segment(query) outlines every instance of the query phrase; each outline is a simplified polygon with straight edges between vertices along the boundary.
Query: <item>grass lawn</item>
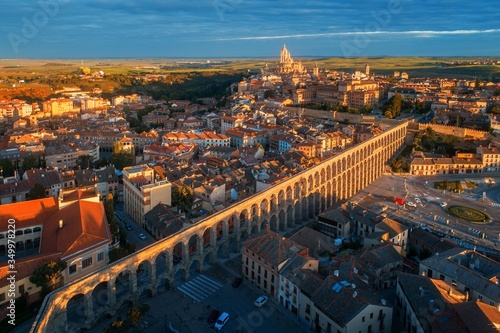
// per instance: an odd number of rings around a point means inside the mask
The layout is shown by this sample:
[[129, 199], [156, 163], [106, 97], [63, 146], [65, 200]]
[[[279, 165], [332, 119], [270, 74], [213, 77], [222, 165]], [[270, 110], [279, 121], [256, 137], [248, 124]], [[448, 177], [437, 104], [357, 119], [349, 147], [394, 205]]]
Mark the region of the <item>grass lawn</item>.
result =
[[460, 181], [450, 181], [444, 180], [446, 181], [434, 182], [434, 187], [439, 190], [446, 190], [451, 192], [458, 193], [463, 192], [463, 189], [461, 184]]
[[491, 221], [491, 219], [487, 214], [473, 208], [462, 206], [451, 206], [447, 209], [450, 214], [451, 214], [462, 219], [476, 223], [486, 223]]

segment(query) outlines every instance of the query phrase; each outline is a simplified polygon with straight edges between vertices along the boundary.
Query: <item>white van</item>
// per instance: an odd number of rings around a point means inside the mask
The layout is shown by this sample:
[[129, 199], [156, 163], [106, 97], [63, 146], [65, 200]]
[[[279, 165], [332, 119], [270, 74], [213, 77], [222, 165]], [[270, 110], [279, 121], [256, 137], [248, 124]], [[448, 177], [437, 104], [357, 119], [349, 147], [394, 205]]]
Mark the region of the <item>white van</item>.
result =
[[216, 321], [214, 327], [218, 331], [222, 329], [222, 328], [227, 322], [229, 318], [229, 314], [225, 312], [223, 312]]

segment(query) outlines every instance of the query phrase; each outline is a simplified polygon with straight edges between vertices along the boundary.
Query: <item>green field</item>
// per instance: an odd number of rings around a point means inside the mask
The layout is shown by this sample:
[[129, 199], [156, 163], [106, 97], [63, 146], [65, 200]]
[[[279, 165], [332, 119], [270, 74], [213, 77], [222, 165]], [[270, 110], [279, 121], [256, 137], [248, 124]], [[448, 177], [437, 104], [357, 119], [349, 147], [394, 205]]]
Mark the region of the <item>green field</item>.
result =
[[[214, 59], [210, 61], [199, 59], [189, 60], [159, 59], [90, 59], [85, 60], [73, 59], [56, 60], [52, 59], [0, 59], [0, 76], [25, 76], [45, 74], [74, 74], [80, 66], [90, 67], [93, 72], [101, 70], [109, 74], [139, 75], [144, 74], [159, 74], [176, 73], [189, 71], [194, 72], [236, 70], [243, 70], [258, 71], [267, 65], [271, 68], [276, 66], [278, 58], [267, 58], [263, 59]], [[412, 57], [361, 57], [359, 58], [299, 58], [307, 68], [312, 68], [317, 64], [320, 69], [347, 71], [364, 70], [365, 64], [370, 64], [371, 72], [386, 75], [392, 75], [394, 71], [407, 72], [410, 77], [432, 77], [465, 78], [472, 79], [478, 77], [485, 80], [495, 80], [500, 81], [500, 66], [488, 65], [442, 66], [443, 61], [464, 60], [472, 60], [467, 58]]]

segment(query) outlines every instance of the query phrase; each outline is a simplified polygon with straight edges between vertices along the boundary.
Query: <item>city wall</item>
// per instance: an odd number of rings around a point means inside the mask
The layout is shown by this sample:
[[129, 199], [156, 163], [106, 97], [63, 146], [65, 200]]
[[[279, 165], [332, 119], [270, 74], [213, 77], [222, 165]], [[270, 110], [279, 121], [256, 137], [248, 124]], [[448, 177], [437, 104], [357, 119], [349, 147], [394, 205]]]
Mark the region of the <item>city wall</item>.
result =
[[418, 127], [419, 130], [424, 130], [430, 128], [437, 132], [442, 134], [451, 135], [463, 138], [468, 137], [472, 137], [476, 139], [485, 139], [488, 137], [489, 133], [485, 131], [475, 130], [467, 128], [452, 126], [447, 125], [429, 124], [419, 124]]

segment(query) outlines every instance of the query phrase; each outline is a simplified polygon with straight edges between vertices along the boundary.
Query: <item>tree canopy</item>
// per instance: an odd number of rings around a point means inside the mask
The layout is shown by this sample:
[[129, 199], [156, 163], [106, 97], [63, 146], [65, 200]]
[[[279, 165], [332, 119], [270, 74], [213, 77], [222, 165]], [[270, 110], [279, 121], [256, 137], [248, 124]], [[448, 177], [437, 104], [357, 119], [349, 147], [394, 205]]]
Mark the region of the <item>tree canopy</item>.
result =
[[381, 108], [384, 113], [385, 116], [389, 119], [393, 119], [397, 117], [401, 114], [402, 106], [403, 108], [404, 99], [403, 95], [402, 95], [398, 93], [397, 94], [390, 98]]
[[176, 207], [180, 209], [184, 212], [188, 212], [191, 209], [194, 198], [194, 193], [193, 189], [187, 186], [178, 186], [180, 187], [175, 187], [172, 192], [172, 206]]
[[134, 157], [132, 154], [128, 154], [127, 152], [122, 151], [117, 153], [113, 153], [111, 157], [111, 160], [116, 169], [117, 169], [121, 171], [125, 167], [134, 165]]
[[51, 261], [34, 270], [33, 274], [29, 278], [30, 282], [42, 288], [41, 292], [43, 296], [47, 295], [52, 290], [55, 285], [57, 281], [61, 276], [62, 271], [67, 268], [67, 263], [64, 261]]
[[42, 185], [38, 183], [36, 184], [35, 184], [33, 188], [29, 191], [28, 196], [29, 200], [41, 199], [46, 197], [45, 187]]

